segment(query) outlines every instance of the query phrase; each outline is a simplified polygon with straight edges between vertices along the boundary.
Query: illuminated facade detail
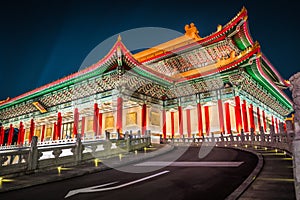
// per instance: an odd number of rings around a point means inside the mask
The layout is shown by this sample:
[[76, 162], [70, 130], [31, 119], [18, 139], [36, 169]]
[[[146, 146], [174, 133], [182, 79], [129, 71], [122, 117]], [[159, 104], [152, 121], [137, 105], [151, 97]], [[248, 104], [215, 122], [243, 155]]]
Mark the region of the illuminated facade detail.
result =
[[223, 26], [219, 25], [217, 31], [205, 37], [200, 37], [199, 32], [193, 23], [185, 26], [185, 34], [179, 37], [133, 55], [123, 44], [120, 37], [106, 56], [93, 65], [73, 74], [11, 99], [0, 102], [0, 144], [8, 145], [29, 143], [34, 135], [38, 136], [40, 142], [44, 141], [73, 138], [80, 133], [83, 139], [106, 138], [104, 132], [121, 133], [131, 131], [135, 134], [145, 134], [146, 130], [151, 130], [152, 134], [160, 135], [164, 138], [171, 137], [199, 137], [206, 135], [224, 133], [238, 134], [243, 131], [247, 133], [252, 130], [259, 133], [261, 126], [267, 132], [270, 124], [275, 126], [275, 132], [278, 132], [279, 123], [284, 123], [285, 117], [293, 111], [292, 103], [282, 90], [288, 87], [289, 83], [282, 78], [261, 51], [259, 43], [253, 41], [249, 33], [247, 11], [244, 7], [230, 22]]

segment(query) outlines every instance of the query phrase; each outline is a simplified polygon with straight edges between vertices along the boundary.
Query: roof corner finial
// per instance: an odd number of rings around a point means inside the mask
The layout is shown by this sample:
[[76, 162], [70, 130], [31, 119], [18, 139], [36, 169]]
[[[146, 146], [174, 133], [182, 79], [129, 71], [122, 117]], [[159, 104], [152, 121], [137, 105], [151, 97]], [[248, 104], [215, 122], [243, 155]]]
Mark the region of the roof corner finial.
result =
[[241, 12], [247, 11], [246, 7], [244, 6], [243, 6], [240, 12], [243, 13]]
[[122, 40], [121, 35], [120, 33], [118, 36], [118, 37], [117, 41], [121, 41]]
[[194, 39], [201, 39], [200, 35], [199, 37], [199, 32], [197, 28], [194, 24], [195, 23], [190, 23], [190, 25], [186, 24], [184, 30], [185, 28], [185, 35]]
[[260, 48], [260, 43], [257, 41], [255, 41], [253, 46], [257, 48]]

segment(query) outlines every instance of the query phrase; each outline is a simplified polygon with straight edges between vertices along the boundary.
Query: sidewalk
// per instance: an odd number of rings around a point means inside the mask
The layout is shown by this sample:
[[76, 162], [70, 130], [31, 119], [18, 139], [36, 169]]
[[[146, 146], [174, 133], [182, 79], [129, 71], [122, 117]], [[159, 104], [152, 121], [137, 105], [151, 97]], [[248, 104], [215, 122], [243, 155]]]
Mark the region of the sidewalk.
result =
[[[60, 168], [61, 171], [59, 175], [58, 169], [54, 169], [27, 175], [16, 177], [11, 179], [3, 177], [2, 184], [0, 180], [0, 193], [3, 192], [19, 189], [33, 186], [47, 183], [59, 181], [67, 179], [101, 171], [109, 169], [110, 168], [100, 163], [96, 167], [94, 161], [68, 168]], [[123, 155], [121, 159], [118, 157], [114, 157], [110, 158], [110, 162], [113, 167], [118, 167], [129, 164], [137, 162], [157, 156], [171, 151], [174, 147], [170, 145], [161, 145], [157, 144], [152, 146], [151, 148], [147, 148], [146, 153], [144, 150], [135, 152], [130, 152], [129, 154]]]
[[261, 170], [257, 177], [252, 177], [255, 179], [249, 187], [242, 194], [239, 198], [241, 200], [250, 200], [254, 199], [261, 200], [274, 200], [278, 199], [283, 200], [296, 199], [295, 194], [294, 184], [293, 167], [293, 158], [283, 151], [278, 149], [262, 147], [247, 147], [263, 157], [263, 165]]

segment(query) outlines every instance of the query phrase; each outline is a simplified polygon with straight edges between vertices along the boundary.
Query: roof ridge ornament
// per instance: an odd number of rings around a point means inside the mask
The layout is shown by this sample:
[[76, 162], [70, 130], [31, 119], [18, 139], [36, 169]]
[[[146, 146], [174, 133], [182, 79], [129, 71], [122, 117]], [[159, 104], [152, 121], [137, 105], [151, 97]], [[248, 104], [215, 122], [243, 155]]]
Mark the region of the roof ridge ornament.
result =
[[122, 39], [121, 34], [119, 34], [117, 40], [117, 41], [121, 41]]
[[4, 103], [10, 100], [12, 98], [8, 97], [4, 100], [0, 100], [0, 104]]
[[197, 28], [194, 24], [195, 23], [190, 23], [190, 25], [186, 24], [188, 25], [185, 25], [184, 30], [185, 28], [185, 35], [191, 38], [196, 39], [201, 39], [201, 38], [198, 33], [199, 33], [198, 29]]

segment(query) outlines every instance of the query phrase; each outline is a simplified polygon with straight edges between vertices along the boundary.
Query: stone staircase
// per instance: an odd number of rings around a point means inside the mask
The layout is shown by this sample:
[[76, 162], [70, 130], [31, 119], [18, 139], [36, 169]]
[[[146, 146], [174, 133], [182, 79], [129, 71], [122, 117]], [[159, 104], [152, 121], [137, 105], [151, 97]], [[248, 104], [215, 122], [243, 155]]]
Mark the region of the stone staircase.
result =
[[295, 193], [293, 171], [293, 158], [283, 151], [272, 148], [259, 147], [253, 148], [253, 150], [262, 155], [264, 160], [264, 165], [259, 175], [244, 193], [240, 196], [239, 200], [248, 200], [253, 199], [260, 200], [274, 200], [278, 199], [283, 200], [296, 199]]

